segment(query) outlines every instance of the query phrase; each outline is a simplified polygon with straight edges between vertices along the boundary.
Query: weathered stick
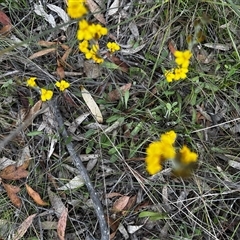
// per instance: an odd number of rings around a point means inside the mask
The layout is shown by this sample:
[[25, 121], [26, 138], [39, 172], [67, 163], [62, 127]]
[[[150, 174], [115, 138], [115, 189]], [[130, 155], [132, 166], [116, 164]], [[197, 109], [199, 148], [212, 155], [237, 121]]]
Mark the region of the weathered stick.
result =
[[[102, 205], [92, 184], [87, 171], [82, 162], [79, 156], [77, 155], [72, 143], [70, 142], [71, 143], [66, 143], [66, 146], [69, 154], [72, 159], [75, 166], [79, 171], [84, 180], [90, 194], [90, 196], [94, 205], [94, 208], [98, 219], [101, 232], [101, 240], [109, 240], [109, 231], [104, 215]], [[61, 113], [60, 113], [56, 99], [55, 101], [52, 101], [51, 107], [59, 126], [59, 131], [64, 139], [69, 139], [69, 136], [64, 125]]]

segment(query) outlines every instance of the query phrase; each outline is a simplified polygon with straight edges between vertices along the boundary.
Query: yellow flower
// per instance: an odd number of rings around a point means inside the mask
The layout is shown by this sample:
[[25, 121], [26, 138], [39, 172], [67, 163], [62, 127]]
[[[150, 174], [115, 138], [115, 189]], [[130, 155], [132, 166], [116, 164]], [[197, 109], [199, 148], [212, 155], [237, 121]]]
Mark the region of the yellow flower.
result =
[[88, 12], [86, 6], [84, 5], [86, 1], [84, 0], [68, 0], [68, 6], [67, 11], [68, 15], [72, 18], [80, 18]]
[[146, 164], [146, 169], [148, 173], [152, 175], [155, 174], [161, 170], [163, 162], [167, 160], [174, 159], [176, 155], [176, 151], [173, 145], [175, 141], [177, 135], [174, 131], [170, 131], [168, 132], [167, 132], [161, 136], [159, 141], [152, 142], [148, 147], [147, 146], [146, 153], [147, 155], [145, 160]]
[[77, 36], [78, 40], [90, 40], [94, 38], [94, 33], [93, 35], [94, 30], [94, 26], [93, 25], [88, 23], [85, 19], [84, 19], [79, 22], [79, 29], [77, 33]]
[[41, 88], [41, 99], [42, 101], [46, 101], [51, 99], [53, 95], [53, 91], [44, 89], [45, 88]]
[[145, 160], [146, 162], [146, 169], [148, 172], [148, 173], [152, 175], [157, 173], [158, 172], [162, 169], [162, 163], [164, 160], [162, 157], [162, 145], [160, 141], [156, 141], [149, 144], [148, 148], [146, 150], [147, 155]]
[[36, 77], [32, 77], [28, 79], [27, 82], [27, 86], [32, 87], [37, 87], [37, 85], [35, 81], [37, 78]]
[[166, 132], [166, 133], [161, 135], [160, 140], [162, 142], [165, 144], [169, 144], [170, 145], [174, 144], [175, 140], [176, 140], [177, 134], [172, 130], [173, 131]]
[[195, 152], [191, 152], [191, 151], [185, 144], [182, 148], [181, 150], [180, 148], [179, 155], [179, 160], [182, 164], [189, 165], [191, 163], [193, 163], [197, 161], [198, 156]]
[[107, 35], [108, 31], [108, 29], [104, 27], [103, 27], [99, 24], [92, 24], [92, 26], [90, 30], [92, 32], [93, 36], [94, 39], [97, 40], [102, 37], [102, 36]]
[[167, 81], [168, 82], [172, 82], [175, 76], [173, 72], [175, 70], [173, 69], [166, 71], [164, 74]]
[[189, 61], [192, 55], [192, 53], [188, 50], [184, 51], [175, 51], [174, 53], [175, 59], [176, 57], [175, 61], [177, 64], [177, 65], [182, 67], [183, 68], [188, 68], [190, 61]]
[[177, 81], [177, 80], [184, 79], [188, 76], [185, 74], [189, 71], [188, 70], [187, 68], [175, 68], [174, 71], [174, 75], [173, 79]]
[[92, 57], [92, 60], [97, 63], [100, 64], [104, 62], [104, 59], [100, 57], [96, 54], [95, 53]]
[[104, 62], [103, 58], [99, 57], [98, 55], [99, 45], [97, 44], [93, 44], [91, 50], [90, 50], [87, 52], [85, 54], [86, 59], [91, 59], [95, 62], [99, 64], [103, 62]]
[[63, 91], [69, 87], [70, 85], [67, 81], [63, 80], [59, 81], [57, 81], [55, 85], [59, 88], [60, 91]]
[[89, 42], [86, 40], [85, 40], [79, 43], [79, 50], [83, 53], [88, 53], [89, 51], [88, 46], [89, 48]]
[[120, 47], [117, 43], [113, 42], [108, 42], [107, 44], [107, 48], [108, 48], [110, 52], [114, 53], [116, 51], [120, 50]]

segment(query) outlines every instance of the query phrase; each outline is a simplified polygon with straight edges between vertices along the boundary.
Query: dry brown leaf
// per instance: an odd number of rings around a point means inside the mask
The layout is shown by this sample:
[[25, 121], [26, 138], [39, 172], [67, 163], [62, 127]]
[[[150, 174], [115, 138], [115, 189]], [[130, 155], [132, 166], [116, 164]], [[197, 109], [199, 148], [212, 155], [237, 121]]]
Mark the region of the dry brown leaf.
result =
[[127, 83], [129, 84], [126, 84], [122, 86], [118, 89], [116, 89], [112, 91], [109, 93], [108, 94], [108, 98], [107, 96], [108, 101], [113, 102], [118, 100], [123, 96], [126, 91], [130, 91], [128, 90], [130, 89], [132, 84], [131, 83]]
[[30, 57], [28, 58], [32, 60], [42, 56], [48, 54], [52, 52], [55, 52], [56, 50], [56, 48], [47, 48], [49, 49], [45, 49], [37, 52], [30, 56]]
[[16, 233], [17, 234], [14, 234], [13, 240], [20, 240], [24, 235], [32, 223], [34, 219], [37, 214], [33, 214], [31, 215], [25, 219], [21, 225], [19, 227]]
[[7, 36], [10, 32], [12, 28], [12, 25], [7, 25], [3, 26], [0, 30], [0, 35], [5, 36]]
[[12, 28], [11, 20], [9, 18], [4, 12], [0, 10], [0, 23], [1, 23], [3, 27], [0, 30], [0, 35], [5, 36], [9, 34]]
[[113, 212], [121, 212], [127, 205], [130, 198], [129, 196], [123, 196], [121, 197], [115, 201], [115, 203], [113, 205]]
[[127, 73], [129, 70], [129, 69], [128, 65], [121, 60], [120, 59], [120, 58], [114, 55], [112, 55], [108, 52], [107, 51], [106, 55], [109, 60], [118, 66], [120, 67], [118, 68], [122, 69], [120, 70]]
[[60, 240], [64, 240], [65, 238], [65, 232], [67, 220], [68, 210], [66, 207], [61, 214], [57, 225], [57, 233]]
[[99, 64], [94, 63], [91, 61], [84, 61], [84, 72], [88, 78], [98, 78], [102, 75], [100, 66], [99, 65]]
[[92, 0], [87, 0], [86, 3], [90, 11], [98, 21], [105, 25], [106, 23], [104, 16], [101, 12], [101, 10], [99, 6]]
[[168, 46], [169, 49], [172, 54], [174, 54], [174, 53], [177, 49], [176, 50], [175, 45], [173, 41], [169, 41]]
[[6, 184], [2, 183], [2, 184], [6, 191], [9, 198], [13, 204], [15, 206], [19, 208], [20, 208], [22, 204], [21, 200], [17, 195], [17, 194], [20, 190], [20, 188], [19, 187], [8, 184]]
[[53, 46], [57, 44], [57, 42], [52, 42], [41, 40], [38, 42], [38, 45], [45, 47], [49, 47]]
[[133, 208], [136, 203], [137, 197], [137, 195], [135, 195], [131, 197], [130, 198], [127, 204], [124, 209], [126, 211], [127, 211]]
[[112, 240], [115, 236], [118, 229], [120, 223], [120, 219], [119, 218], [117, 219], [116, 220], [109, 216], [105, 216], [106, 222], [107, 220], [108, 225], [110, 228], [112, 232], [110, 235], [110, 240]]
[[61, 56], [62, 61], [64, 61], [65, 62], [70, 54], [72, 50], [72, 48], [70, 48], [66, 49], [66, 50], [62, 57]]
[[64, 79], [65, 77], [65, 72], [63, 67], [62, 66], [58, 66], [56, 70], [56, 72], [60, 79]]
[[93, 98], [89, 92], [82, 86], [80, 87], [82, 95], [82, 96], [86, 104], [90, 110], [92, 114], [100, 124], [101, 123], [103, 122], [103, 118], [100, 110], [98, 106]]
[[29, 172], [27, 171], [21, 166], [17, 168], [16, 167], [15, 165], [11, 165], [9, 166], [0, 172], [0, 177], [7, 180], [18, 180], [22, 178], [26, 178], [28, 176]]
[[[67, 51], [67, 50], [71, 48], [69, 46], [65, 44], [60, 44], [60, 46], [61, 46], [63, 50]], [[71, 49], [71, 50], [72, 50], [73, 49]]]
[[115, 192], [110, 193], [106, 194], [106, 198], [110, 198], [122, 196], [122, 194]]
[[9, 18], [4, 12], [0, 10], [0, 23], [3, 25], [11, 25], [11, 20]]
[[24, 122], [27, 123], [25, 127], [25, 130], [30, 124], [31, 126], [32, 122], [38, 114], [41, 109], [42, 103], [42, 101], [40, 100], [36, 103], [34, 103], [36, 104], [32, 107], [24, 118]]
[[29, 195], [34, 201], [36, 203], [41, 206], [44, 206], [49, 205], [49, 204], [42, 200], [39, 194], [34, 190], [27, 184], [25, 184], [26, 188], [27, 191]]

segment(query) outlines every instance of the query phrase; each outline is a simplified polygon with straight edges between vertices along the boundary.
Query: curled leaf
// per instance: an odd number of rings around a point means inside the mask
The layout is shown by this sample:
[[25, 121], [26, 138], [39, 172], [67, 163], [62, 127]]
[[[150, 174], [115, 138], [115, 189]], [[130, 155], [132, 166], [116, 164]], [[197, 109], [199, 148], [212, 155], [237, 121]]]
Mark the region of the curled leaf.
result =
[[20, 190], [20, 188], [19, 187], [8, 184], [6, 184], [2, 183], [2, 184], [6, 191], [9, 198], [13, 204], [15, 206], [19, 208], [20, 208], [22, 203], [20, 198], [19, 198], [17, 194]]
[[41, 206], [45, 206], [49, 204], [45, 202], [41, 199], [40, 195], [27, 184], [25, 184], [27, 191], [29, 195], [34, 201], [36, 203]]

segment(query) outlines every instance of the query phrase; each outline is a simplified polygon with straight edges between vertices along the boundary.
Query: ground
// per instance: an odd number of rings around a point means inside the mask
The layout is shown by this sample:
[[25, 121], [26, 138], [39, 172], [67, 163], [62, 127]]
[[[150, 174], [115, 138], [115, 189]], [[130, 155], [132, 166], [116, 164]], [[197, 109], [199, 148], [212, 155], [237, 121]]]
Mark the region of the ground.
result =
[[[239, 70], [240, 58], [240, 6], [238, 1], [229, 0], [199, 1], [187, 0], [149, 1], [100, 1], [87, 0], [89, 14], [85, 17], [92, 23], [108, 27], [108, 34], [98, 39], [99, 55], [105, 60], [101, 65], [87, 59], [79, 50], [76, 36], [78, 24], [76, 19], [63, 20], [64, 13], [59, 13], [59, 9], [66, 11], [66, 1], [52, 1], [2, 0], [0, 19], [0, 159], [0, 239], [104, 239], [96, 209], [100, 206], [112, 239], [240, 239], [240, 112], [239, 108], [240, 100]], [[186, 167], [180, 177], [172, 175], [173, 161], [166, 162], [160, 172], [152, 176], [145, 169], [146, 148], [163, 134], [172, 130], [178, 135], [174, 147], [178, 149], [185, 145], [198, 154], [197, 165]], [[190, 49], [192, 54], [186, 78], [170, 82], [166, 80], [166, 72], [176, 66], [174, 54], [175, 50], [184, 51]], [[52, 100], [41, 102], [39, 89], [26, 84], [30, 77], [36, 77], [37, 86], [54, 91]], [[101, 205], [97, 205], [84, 181], [84, 174], [76, 162], [81, 159]], [[109, 41], [118, 43], [122, 49], [113, 54], [107, 52], [106, 45]], [[61, 92], [55, 83], [63, 79], [70, 83], [70, 87]], [[96, 114], [96, 103], [101, 113]], [[41, 6], [45, 13], [37, 10]], [[73, 153], [68, 149], [73, 145]], [[81, 157], [74, 160], [75, 155]]]

